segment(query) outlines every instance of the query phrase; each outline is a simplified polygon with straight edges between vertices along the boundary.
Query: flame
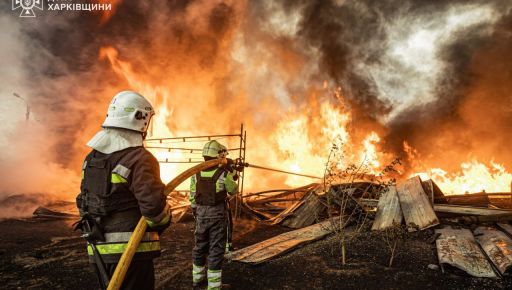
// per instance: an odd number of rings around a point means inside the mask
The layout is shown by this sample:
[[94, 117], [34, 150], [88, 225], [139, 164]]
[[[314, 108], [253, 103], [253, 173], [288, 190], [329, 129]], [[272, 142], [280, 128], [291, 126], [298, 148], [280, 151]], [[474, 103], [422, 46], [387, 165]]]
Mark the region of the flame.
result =
[[497, 163], [491, 162], [489, 166], [474, 159], [470, 161], [468, 162], [463, 162], [460, 166], [461, 170], [459, 172], [449, 173], [442, 169], [438, 168], [433, 168], [428, 172], [416, 173], [412, 175], [418, 175], [423, 179], [430, 179], [434, 180], [445, 194], [458, 194], [482, 192], [511, 192], [512, 174], [508, 173], [503, 165]]
[[[326, 156], [334, 143], [344, 153], [345, 157], [338, 165], [339, 169], [352, 164], [363, 165], [369, 173], [376, 173], [380, 167], [379, 159], [384, 158], [376, 147], [380, 139], [376, 132], [370, 132], [359, 145], [351, 136], [349, 128], [351, 121], [351, 113], [343, 110], [343, 106], [336, 106], [329, 102], [323, 102], [320, 106], [319, 115], [313, 120], [308, 120], [308, 111], [296, 114], [289, 114], [293, 117], [282, 120], [278, 125], [273, 137], [277, 144], [277, 148], [282, 158], [279, 163], [290, 171], [313, 174], [319, 176], [323, 176], [325, 168]], [[307, 182], [303, 177], [289, 176], [285, 183], [291, 186], [299, 186]], [[311, 127], [312, 122], [315, 126]]]
[[[339, 169], [352, 164], [364, 167], [365, 174], [378, 174], [389, 161], [389, 156], [380, 150], [381, 139], [377, 132], [371, 131], [363, 135], [363, 139], [356, 139], [351, 129], [352, 117], [349, 109], [344, 105], [340, 90], [334, 90], [335, 98], [313, 99], [305, 106], [291, 109], [277, 123], [275, 128], [266, 128], [269, 132], [264, 138], [248, 148], [248, 152], [260, 152], [253, 155], [266, 164], [294, 172], [323, 176], [327, 154], [334, 143], [344, 153]], [[509, 192], [512, 179], [512, 174], [508, 173], [503, 165], [491, 162], [489, 166], [473, 159], [460, 165], [460, 171], [451, 173], [439, 168], [430, 168], [426, 170], [417, 170], [413, 175], [418, 175], [425, 179], [433, 179], [446, 194], [456, 194], [485, 191], [492, 192]], [[116, 74], [127, 81], [130, 87], [148, 98], [155, 107], [156, 113], [150, 131], [150, 137], [159, 138], [178, 136], [204, 135], [199, 129], [194, 132], [179, 130], [171, 131], [168, 125], [173, 116], [174, 109], [168, 101], [171, 100], [170, 89], [171, 84], [160, 86], [153, 84], [142, 75], [136, 72], [130, 63], [119, 59], [118, 51], [114, 47], [107, 46], [100, 49], [100, 59], [107, 59]], [[163, 181], [167, 182], [190, 166], [190, 164], [161, 163], [161, 176]], [[425, 168], [417, 151], [405, 141], [404, 150], [413, 168]], [[184, 152], [149, 149], [160, 160], [178, 160], [187, 156]], [[289, 186], [300, 186], [312, 181], [307, 178], [289, 175], [279, 179]], [[246, 182], [249, 188], [265, 178], [260, 173], [253, 179], [251, 173], [245, 176], [253, 180]], [[321, 86], [326, 95], [333, 95], [325, 81]], [[257, 127], [251, 127], [249, 133], [258, 131]], [[187, 185], [182, 185], [181, 189], [185, 189]], [[191, 117], [190, 122], [195, 122]]]
[[[151, 122], [150, 130], [148, 136], [156, 138], [174, 137], [175, 136], [167, 126], [167, 122], [171, 117], [172, 109], [167, 101], [171, 99], [168, 92], [165, 88], [151, 85], [135, 72], [129, 62], [123, 61], [118, 58], [118, 51], [114, 48], [109, 46], [100, 48], [100, 59], [108, 59], [115, 73], [126, 80], [132, 89], [137, 91], [147, 98], [154, 105], [156, 114]], [[160, 174], [163, 182], [168, 183], [180, 170], [184, 170], [187, 166], [173, 163], [160, 163]], [[173, 160], [179, 159], [183, 157], [183, 153], [179, 151], [164, 151], [153, 149], [148, 149], [157, 159], [163, 161], [168, 159]]]

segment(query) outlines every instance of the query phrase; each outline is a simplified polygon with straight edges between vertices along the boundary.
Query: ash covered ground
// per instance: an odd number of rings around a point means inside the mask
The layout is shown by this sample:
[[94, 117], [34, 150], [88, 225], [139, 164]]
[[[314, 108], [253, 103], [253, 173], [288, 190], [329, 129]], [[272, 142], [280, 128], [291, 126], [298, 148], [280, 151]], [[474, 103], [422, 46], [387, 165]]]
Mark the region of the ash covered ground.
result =
[[[475, 278], [452, 272], [443, 274], [440, 270], [429, 270], [428, 264], [437, 264], [435, 245], [430, 242], [432, 231], [409, 234], [399, 250], [399, 255], [390, 269], [387, 265], [388, 256], [384, 244], [375, 233], [364, 233], [348, 244], [348, 265], [342, 267], [340, 261], [340, 253], [337, 240], [332, 236], [306, 245], [292, 252], [262, 264], [254, 266], [236, 262], [226, 263], [224, 267], [224, 283], [231, 285], [231, 289], [431, 289], [512, 289], [512, 280], [509, 276], [502, 280]], [[4, 220], [0, 222], [0, 282], [3, 289], [99, 289], [85, 254], [85, 242], [71, 228], [72, 220], [57, 220], [37, 218]], [[191, 289], [191, 252], [193, 245], [193, 220], [189, 218], [181, 223], [173, 225], [162, 237], [162, 257], [156, 260], [157, 289]], [[280, 226], [270, 226], [250, 220], [239, 220], [235, 230], [235, 245], [241, 248], [290, 230]]]

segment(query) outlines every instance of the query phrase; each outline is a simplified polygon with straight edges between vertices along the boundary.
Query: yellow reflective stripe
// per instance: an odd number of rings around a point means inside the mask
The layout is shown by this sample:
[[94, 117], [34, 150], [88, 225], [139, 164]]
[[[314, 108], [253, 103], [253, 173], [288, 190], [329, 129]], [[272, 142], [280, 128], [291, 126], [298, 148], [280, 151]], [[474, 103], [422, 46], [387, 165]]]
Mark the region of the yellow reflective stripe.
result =
[[146, 218], [145, 218], [147, 223], [149, 227], [154, 228], [154, 227], [164, 225], [169, 222], [170, 218], [170, 215], [165, 215], [160, 222], [154, 222]]
[[120, 183], [127, 183], [127, 180], [123, 177], [115, 173], [112, 173], [111, 178], [111, 183], [115, 184]]
[[85, 175], [85, 171], [83, 170], [82, 169], [81, 176], [82, 181], [83, 180]]
[[228, 173], [225, 179], [224, 180], [224, 185], [227, 192], [232, 194], [236, 192], [238, 188], [238, 185], [235, 180], [234, 182], [233, 176], [234, 178], [235, 173]]
[[[122, 254], [126, 248], [127, 243], [116, 243], [114, 244], [97, 244], [96, 247], [98, 251], [101, 255], [108, 254]], [[136, 252], [143, 252], [160, 251], [160, 241], [154, 241], [152, 242], [141, 242], [137, 248]], [[92, 247], [88, 244], [87, 249], [88, 255], [93, 255]]]

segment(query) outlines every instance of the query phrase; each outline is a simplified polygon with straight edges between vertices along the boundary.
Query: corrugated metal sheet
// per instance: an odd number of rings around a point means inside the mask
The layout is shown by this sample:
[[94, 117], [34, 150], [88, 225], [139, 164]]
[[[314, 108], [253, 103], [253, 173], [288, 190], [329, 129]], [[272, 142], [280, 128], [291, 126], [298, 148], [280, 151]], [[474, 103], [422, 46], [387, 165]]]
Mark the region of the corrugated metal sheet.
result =
[[422, 230], [439, 224], [439, 221], [426, 194], [425, 193], [420, 178], [416, 176], [407, 180], [398, 186], [397, 190], [401, 208], [407, 225], [409, 230]]
[[510, 268], [511, 270], [512, 262], [512, 240], [504, 233], [494, 228], [488, 227], [478, 227], [474, 232], [475, 238], [501, 275], [505, 275]]
[[256, 264], [263, 262], [281, 254], [287, 252], [301, 244], [319, 239], [332, 232], [330, 229], [331, 223], [329, 220], [321, 223], [315, 224], [301, 229], [288, 232], [256, 244], [230, 253], [226, 255], [226, 258], [235, 261]]
[[379, 199], [377, 207], [377, 211], [376, 216], [374, 222], [372, 226], [372, 230], [382, 230], [390, 227], [394, 224], [401, 224], [403, 218], [398, 197], [397, 190], [395, 186], [391, 186]]
[[434, 230], [435, 232], [441, 234], [436, 241], [437, 250], [439, 262], [444, 272], [444, 268], [443, 266], [447, 264], [460, 269], [475, 277], [497, 277], [491, 265], [475, 240], [470, 230], [464, 229], [454, 229], [447, 227], [448, 228]]

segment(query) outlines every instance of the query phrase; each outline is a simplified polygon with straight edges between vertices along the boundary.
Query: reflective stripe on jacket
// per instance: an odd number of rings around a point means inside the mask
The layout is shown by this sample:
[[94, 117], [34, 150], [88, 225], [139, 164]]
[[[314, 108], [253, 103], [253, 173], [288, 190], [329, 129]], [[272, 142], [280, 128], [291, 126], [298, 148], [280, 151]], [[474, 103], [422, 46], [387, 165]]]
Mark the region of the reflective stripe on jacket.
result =
[[[147, 219], [150, 226], [157, 225], [169, 220], [170, 212], [163, 191], [165, 187], [160, 178], [160, 171], [158, 162], [154, 156], [143, 147], [132, 147], [110, 154], [106, 154], [93, 150], [87, 157], [83, 167], [83, 176], [80, 193], [77, 197], [77, 205], [81, 213], [87, 212], [93, 215], [102, 216], [107, 216], [114, 213], [138, 208], [141, 214]], [[101, 166], [108, 167], [106, 173], [102, 176]]]
[[[81, 216], [87, 213], [94, 218], [98, 218], [99, 227], [106, 237], [111, 237], [103, 242], [97, 242], [97, 248], [106, 263], [114, 263], [118, 261], [120, 254], [126, 247], [128, 239], [120, 240], [112, 240], [115, 236], [119, 237], [120, 234], [133, 231], [142, 215], [149, 225], [148, 232], [154, 231], [151, 235], [159, 235], [152, 228], [167, 224], [170, 220], [170, 208], [167, 203], [164, 193], [164, 185], [160, 178], [160, 171], [158, 162], [154, 156], [143, 147], [132, 147], [109, 154], [104, 154], [94, 149], [87, 157], [83, 167], [83, 177], [81, 185], [81, 191], [76, 200]], [[153, 258], [160, 255], [160, 245], [158, 237], [154, 237], [150, 240], [143, 242], [134, 256], [134, 260]], [[92, 255], [92, 249], [89, 245], [88, 252]]]

